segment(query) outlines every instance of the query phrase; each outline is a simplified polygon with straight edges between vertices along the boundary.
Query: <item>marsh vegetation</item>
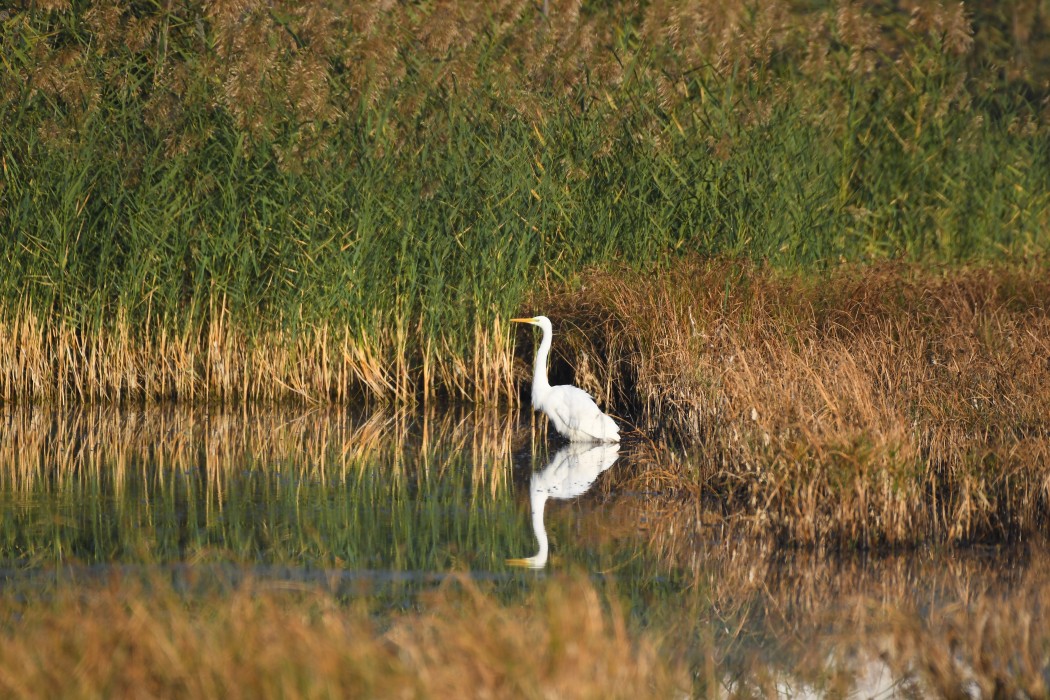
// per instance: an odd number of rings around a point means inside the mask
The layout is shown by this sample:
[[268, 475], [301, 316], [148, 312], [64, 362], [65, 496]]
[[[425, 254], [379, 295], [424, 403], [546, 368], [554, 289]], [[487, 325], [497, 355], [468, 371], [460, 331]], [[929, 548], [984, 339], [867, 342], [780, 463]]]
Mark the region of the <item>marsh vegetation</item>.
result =
[[819, 275], [796, 275], [744, 263], [683, 262], [656, 278], [626, 270], [585, 274], [577, 290], [543, 290], [534, 302], [564, 320], [566, 329], [558, 347], [580, 384], [626, 411], [645, 433], [682, 447], [691, 459], [658, 460], [651, 478], [675, 484], [698, 499], [704, 494], [724, 500], [726, 512], [749, 521], [754, 533], [792, 543], [869, 547], [1024, 537], [1045, 530], [1050, 506], [1050, 289], [1044, 264], [954, 269], [898, 264], [839, 267]]
[[191, 2], [153, 3], [15, 2], [2, 16], [0, 228], [6, 231], [0, 282], [0, 391], [5, 401], [182, 400], [233, 403], [281, 399], [426, 403], [436, 396], [494, 402], [517, 394], [507, 369], [513, 350], [506, 325], [534, 285], [573, 284], [585, 268], [624, 265], [658, 276], [684, 253], [768, 262], [780, 268], [813, 271], [840, 263], [904, 259], [926, 263], [1044, 258], [1050, 229], [1050, 136], [1044, 55], [1048, 18], [1038, 3], [1018, 1], [999, 11], [930, 3], [854, 5], [738, 2], [552, 3], [546, 17], [535, 3], [497, 2], [471, 9], [452, 4]]
[[[188, 695], [647, 697], [891, 691], [900, 696], [1038, 697], [1048, 694], [1050, 581], [1042, 548], [1050, 512], [1050, 17], [1044, 3], [842, 2], [457, 2], [13, 0], [0, 13], [0, 690], [13, 696]], [[552, 556], [541, 573], [508, 570], [504, 559], [534, 552], [526, 484], [558, 457], [542, 421], [519, 412], [533, 347], [506, 320], [544, 312], [556, 321], [552, 380], [578, 383], [620, 420], [624, 448], [583, 497], [545, 505]]]

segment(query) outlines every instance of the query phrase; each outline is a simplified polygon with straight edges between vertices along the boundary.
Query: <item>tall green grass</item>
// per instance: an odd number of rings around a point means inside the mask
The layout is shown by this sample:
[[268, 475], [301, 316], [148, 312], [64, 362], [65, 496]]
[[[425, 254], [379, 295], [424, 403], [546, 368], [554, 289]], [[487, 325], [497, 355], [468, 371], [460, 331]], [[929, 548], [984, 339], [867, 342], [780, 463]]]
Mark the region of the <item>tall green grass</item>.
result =
[[[327, 354], [344, 359], [291, 393], [344, 400], [362, 393], [410, 400], [423, 392], [491, 399], [512, 389], [496, 377], [505, 363], [506, 331], [493, 323], [517, 310], [537, 279], [571, 281], [583, 268], [623, 261], [639, 268], [667, 262], [684, 252], [759, 259], [790, 267], [821, 268], [839, 261], [896, 258], [950, 262], [1043, 255], [1050, 240], [1050, 128], [1039, 84], [995, 79], [999, 66], [980, 67], [992, 50], [971, 47], [969, 18], [936, 6], [909, 19], [896, 9], [775, 9], [744, 3], [580, 6], [555, 2], [546, 18], [532, 7], [500, 3], [472, 11], [430, 3], [387, 10], [335, 0], [304, 9], [296, 5], [187, 2], [124, 5], [99, 2], [26, 4], [2, 15], [0, 231], [0, 321], [9, 357], [41, 354], [31, 371], [12, 361], [2, 389], [5, 400], [63, 396], [248, 398], [280, 395], [297, 368]], [[238, 369], [242, 390], [208, 391], [220, 371], [209, 358], [234, 352], [270, 358]], [[142, 379], [149, 358], [185, 368], [201, 391]], [[117, 366], [135, 354], [124, 377], [100, 388], [76, 376], [90, 360]], [[272, 392], [250, 384], [265, 362], [275, 367]], [[33, 344], [14, 328], [29, 315], [38, 320]], [[157, 348], [162, 337], [182, 342], [178, 359]]]

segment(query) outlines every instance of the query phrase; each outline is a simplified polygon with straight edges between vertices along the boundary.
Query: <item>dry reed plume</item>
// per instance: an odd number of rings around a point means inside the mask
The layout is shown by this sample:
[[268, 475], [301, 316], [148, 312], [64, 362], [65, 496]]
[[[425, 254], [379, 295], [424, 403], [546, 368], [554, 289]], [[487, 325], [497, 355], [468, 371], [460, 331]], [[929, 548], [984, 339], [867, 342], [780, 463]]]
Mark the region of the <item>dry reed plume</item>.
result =
[[436, 697], [532, 697], [597, 698], [667, 697], [688, 686], [681, 670], [659, 656], [651, 638], [627, 632], [623, 612], [614, 601], [609, 610], [593, 587], [584, 580], [570, 579], [521, 605], [502, 605], [465, 579], [451, 582], [428, 599], [424, 612], [395, 616], [385, 631], [377, 630], [366, 609], [343, 604], [327, 593], [248, 583], [233, 592], [186, 600], [160, 580], [142, 584], [114, 578], [107, 586], [64, 587], [52, 595], [30, 592], [27, 599], [0, 597], [0, 692], [9, 698], [66, 697]]
[[754, 531], [801, 543], [839, 542], [863, 546], [915, 542], [931, 536], [956, 541], [1042, 530], [1050, 507], [1050, 307], [1050, 286], [1042, 268], [981, 268], [947, 271], [902, 265], [840, 268], [817, 278], [785, 274], [747, 265], [694, 261], [649, 275], [599, 272], [583, 277], [579, 290], [549, 289], [535, 304], [560, 320], [556, 347], [574, 368], [578, 383], [614, 405], [632, 407], [634, 420], [647, 430], [691, 447], [689, 459], [661, 460], [642, 479], [666, 478], [698, 496], [713, 493]]
[[[225, 110], [242, 133], [269, 140], [291, 125], [296, 137], [276, 150], [284, 167], [298, 168], [306, 157], [325, 156], [326, 138], [342, 118], [391, 104], [397, 121], [383, 126], [405, 134], [421, 125], [436, 135], [442, 134], [442, 118], [425, 107], [435, 94], [473, 94], [496, 78], [504, 109], [540, 123], [552, 100], [578, 99], [591, 86], [612, 91], [628, 81], [653, 80], [663, 109], [671, 109], [690, 96], [690, 74], [702, 69], [718, 74], [737, 72], [759, 82], [768, 79], [777, 61], [793, 60], [808, 77], [818, 80], [840, 62], [853, 74], [871, 73], [892, 59], [911, 66], [917, 42], [947, 56], [966, 57], [977, 80], [992, 67], [1019, 84], [1046, 91], [1043, 61], [1050, 16], [1037, 1], [1010, 2], [1012, 12], [938, 1], [863, 4], [849, 3], [803, 8], [789, 2], [620, 2], [590, 8], [577, 0], [551, 1], [545, 17], [537, 4], [508, 0], [476, 6], [440, 1], [410, 5], [336, 0], [309, 4], [223, 0], [205, 5], [183, 1], [135, 7], [112, 0], [93, 0], [80, 8], [66, 2], [33, 3], [19, 0], [3, 18], [30, 36], [34, 60], [0, 79], [0, 100], [20, 99], [23, 87], [62, 106], [62, 115], [46, 121], [40, 132], [56, 146], [75, 143], [80, 125], [103, 105], [106, 90], [144, 99], [149, 126], [159, 131], [171, 155], [187, 153], [208, 137], [191, 122], [196, 109]], [[74, 24], [94, 38], [86, 47], [37, 34], [39, 22], [51, 21], [62, 35]], [[132, 57], [152, 73], [146, 85], [115, 69]], [[762, 103], [741, 103], [739, 117], [761, 120]], [[610, 136], [633, 110], [629, 103], [610, 124]], [[138, 144], [128, 143], [128, 157], [142, 156]], [[630, 26], [631, 40], [616, 34]]]

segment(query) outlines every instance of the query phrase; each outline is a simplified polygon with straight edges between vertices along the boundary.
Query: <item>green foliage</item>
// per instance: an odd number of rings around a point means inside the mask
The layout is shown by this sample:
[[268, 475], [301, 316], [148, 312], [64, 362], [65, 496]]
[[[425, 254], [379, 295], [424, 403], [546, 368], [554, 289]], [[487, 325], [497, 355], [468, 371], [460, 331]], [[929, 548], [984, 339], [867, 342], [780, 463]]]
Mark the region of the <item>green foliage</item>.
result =
[[795, 10], [743, 3], [739, 14], [703, 4], [653, 3], [642, 11], [611, 3], [585, 8], [554, 2], [546, 19], [530, 4], [497, 3], [478, 10], [432, 2], [385, 10], [359, 3], [112, 3], [55, 1], [18, 6], [2, 14], [0, 245], [0, 306], [9, 317], [28, 310], [48, 324], [104, 334], [120, 316], [145, 340], [163, 331], [203, 338], [219, 305], [250, 342], [274, 331], [296, 335], [331, 328], [328, 342], [380, 338], [385, 362], [408, 362], [414, 372], [438, 347], [471, 364], [476, 331], [517, 310], [537, 278], [572, 279], [582, 268], [620, 261], [644, 267], [687, 252], [758, 259], [792, 267], [889, 258], [952, 262], [1045, 253], [1050, 242], [1050, 127], [1037, 85], [991, 80], [1000, 66], [978, 67], [973, 51], [1000, 45], [985, 38], [973, 49], [968, 17], [937, 5], [907, 16], [888, 8]]

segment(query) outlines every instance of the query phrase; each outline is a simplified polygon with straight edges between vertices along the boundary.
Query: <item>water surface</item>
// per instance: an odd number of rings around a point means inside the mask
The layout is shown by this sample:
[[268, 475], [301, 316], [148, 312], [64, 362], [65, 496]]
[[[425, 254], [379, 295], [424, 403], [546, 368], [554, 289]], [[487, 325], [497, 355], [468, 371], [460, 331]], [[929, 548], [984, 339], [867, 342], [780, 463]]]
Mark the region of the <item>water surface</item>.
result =
[[10, 594], [22, 586], [46, 587], [111, 576], [162, 572], [190, 594], [201, 585], [234, 585], [247, 578], [325, 587], [348, 599], [373, 598], [380, 609], [412, 607], [420, 591], [465, 574], [508, 601], [537, 586], [558, 585], [558, 572], [579, 571], [624, 601], [635, 626], [657, 630], [670, 652], [688, 660], [701, 687], [744, 695], [759, 687], [802, 696], [831, 682], [830, 666], [851, 669], [850, 692], [909, 696], [923, 693], [871, 650], [843, 658], [843, 620], [853, 620], [859, 631], [879, 616], [858, 617], [858, 611], [902, 610], [932, 624], [949, 612], [998, 605], [1024, 610], [1050, 572], [1043, 546], [932, 548], [889, 554], [840, 556], [818, 551], [795, 551], [734, 536], [731, 518], [702, 507], [696, 498], [670, 493], [642, 477], [662, 453], [650, 445], [574, 446], [546, 436], [529, 413], [451, 410], [429, 414], [282, 410], [239, 413], [166, 409], [123, 411], [102, 408], [71, 411], [9, 409], [0, 420], [0, 583]]

